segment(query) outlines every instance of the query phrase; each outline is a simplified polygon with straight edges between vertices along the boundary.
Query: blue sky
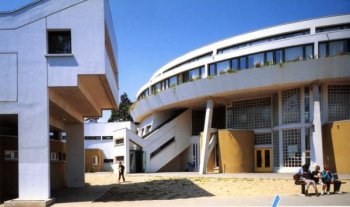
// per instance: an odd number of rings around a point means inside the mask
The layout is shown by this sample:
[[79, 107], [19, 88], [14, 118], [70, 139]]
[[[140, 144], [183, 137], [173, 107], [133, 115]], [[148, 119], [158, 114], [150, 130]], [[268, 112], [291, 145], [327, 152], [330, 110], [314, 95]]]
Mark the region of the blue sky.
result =
[[[350, 0], [291, 0], [287, 1], [279, 0], [167, 0], [110, 0], [111, 9], [115, 26], [118, 45], [118, 56], [120, 88], [120, 94], [126, 92], [131, 100], [135, 100], [136, 94], [140, 87], [146, 83], [154, 72], [169, 61], [185, 53], [200, 47], [225, 38], [270, 26], [311, 18], [350, 13]], [[0, 11], [9, 10], [25, 4], [32, 0], [0, 0]]]

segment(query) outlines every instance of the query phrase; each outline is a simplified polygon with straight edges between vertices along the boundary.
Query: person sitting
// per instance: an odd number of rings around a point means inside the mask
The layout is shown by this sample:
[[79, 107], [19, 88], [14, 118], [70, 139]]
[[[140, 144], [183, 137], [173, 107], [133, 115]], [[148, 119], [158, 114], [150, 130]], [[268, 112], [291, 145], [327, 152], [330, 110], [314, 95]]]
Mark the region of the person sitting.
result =
[[305, 164], [298, 170], [297, 174], [300, 176], [300, 180], [302, 180], [305, 184], [305, 195], [308, 196], [309, 196], [308, 191], [310, 185], [312, 185], [315, 191], [316, 196], [319, 196], [317, 188], [315, 181], [314, 181], [310, 170], [309, 169], [309, 164]]
[[[317, 164], [315, 167], [315, 170], [311, 173], [312, 177], [312, 178], [315, 182], [317, 184], [323, 184], [322, 181], [322, 173], [320, 172], [320, 168]], [[325, 192], [321, 192], [322, 196], [324, 193]]]
[[342, 192], [340, 192], [341, 181], [335, 179], [334, 174], [332, 173], [327, 165], [326, 166], [325, 164], [324, 169], [322, 172], [322, 182], [324, 183], [322, 189], [323, 189], [323, 193], [325, 193], [325, 189], [327, 189], [327, 193], [329, 196], [330, 192], [330, 184], [333, 183], [334, 185], [334, 193], [337, 194], [342, 194]]

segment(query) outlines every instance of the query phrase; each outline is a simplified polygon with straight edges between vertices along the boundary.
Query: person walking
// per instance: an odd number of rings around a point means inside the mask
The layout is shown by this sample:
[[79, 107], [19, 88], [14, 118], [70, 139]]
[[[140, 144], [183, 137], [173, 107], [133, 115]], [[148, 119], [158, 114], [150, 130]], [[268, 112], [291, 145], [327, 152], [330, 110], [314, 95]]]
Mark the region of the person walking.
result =
[[120, 183], [120, 180], [122, 176], [123, 182], [125, 182], [124, 172], [125, 168], [123, 164], [122, 165], [122, 161], [119, 161], [119, 165], [118, 168], [119, 174], [118, 183]]

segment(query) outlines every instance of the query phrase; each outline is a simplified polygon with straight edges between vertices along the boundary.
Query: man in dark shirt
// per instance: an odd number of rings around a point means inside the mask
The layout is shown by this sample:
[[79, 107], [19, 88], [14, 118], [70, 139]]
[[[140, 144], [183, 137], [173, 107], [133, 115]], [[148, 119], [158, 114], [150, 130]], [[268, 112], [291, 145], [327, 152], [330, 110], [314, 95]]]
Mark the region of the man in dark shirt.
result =
[[123, 178], [123, 182], [125, 182], [124, 172], [125, 168], [121, 161], [119, 161], [119, 165], [118, 169], [119, 171], [119, 175], [118, 182], [120, 182], [121, 176]]

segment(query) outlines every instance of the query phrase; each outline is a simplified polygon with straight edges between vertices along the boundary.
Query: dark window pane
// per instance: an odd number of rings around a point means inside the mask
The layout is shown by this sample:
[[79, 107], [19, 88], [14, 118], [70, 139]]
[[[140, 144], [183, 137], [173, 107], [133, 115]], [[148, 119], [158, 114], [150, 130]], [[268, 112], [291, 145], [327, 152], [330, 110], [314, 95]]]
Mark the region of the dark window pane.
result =
[[258, 150], [256, 151], [257, 155], [256, 153], [256, 158], [257, 166], [255, 167], [261, 168], [262, 166], [262, 151], [260, 150]]
[[249, 55], [248, 58], [248, 68], [261, 67], [263, 65], [264, 61], [264, 53], [257, 53], [259, 54]]
[[201, 67], [200, 68], [200, 72], [201, 78], [204, 78], [205, 74], [205, 67], [203, 66]]
[[333, 56], [342, 54], [346, 51], [345, 50], [346, 41], [342, 40], [343, 41], [337, 41], [329, 42], [329, 56]]
[[239, 70], [239, 66], [238, 59], [232, 59], [231, 63], [233, 71], [234, 70]]
[[273, 52], [267, 52], [266, 55], [266, 60], [265, 61], [267, 65], [272, 65], [274, 63], [273, 56]]
[[297, 46], [299, 47], [293, 47], [285, 49], [285, 61], [287, 62], [292, 61], [299, 60], [303, 59], [303, 47], [301, 46]]
[[173, 76], [169, 78], [169, 87], [172, 87], [177, 85], [177, 76]]
[[276, 59], [275, 57], [276, 63], [282, 63], [283, 61], [283, 50], [276, 50], [275, 53]]
[[211, 64], [210, 66], [209, 64], [209, 75], [212, 76], [216, 75], [215, 64]]
[[270, 150], [265, 150], [265, 166], [266, 168], [270, 168]]
[[313, 59], [313, 46], [312, 45], [308, 45], [306, 46], [305, 47], [305, 58], [308, 59]]
[[241, 57], [240, 60], [240, 69], [246, 69], [247, 67], [247, 58], [245, 57]]
[[327, 44], [325, 43], [320, 43], [319, 46], [319, 57], [322, 58], [327, 56], [327, 49], [326, 51], [327, 47]]
[[217, 65], [217, 73], [220, 73], [218, 74], [226, 72], [230, 67], [229, 61], [228, 60], [226, 61], [218, 62]]
[[102, 136], [102, 139], [105, 140], [109, 140], [113, 139], [113, 136]]
[[48, 49], [49, 49], [48, 53], [51, 54], [70, 54], [71, 52], [71, 32], [69, 31], [49, 31], [48, 34]]

